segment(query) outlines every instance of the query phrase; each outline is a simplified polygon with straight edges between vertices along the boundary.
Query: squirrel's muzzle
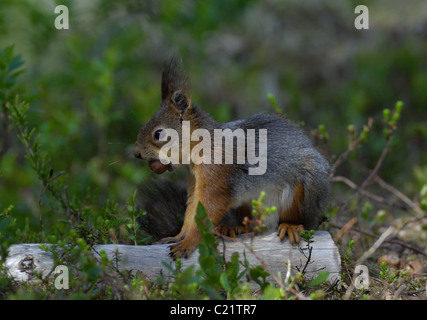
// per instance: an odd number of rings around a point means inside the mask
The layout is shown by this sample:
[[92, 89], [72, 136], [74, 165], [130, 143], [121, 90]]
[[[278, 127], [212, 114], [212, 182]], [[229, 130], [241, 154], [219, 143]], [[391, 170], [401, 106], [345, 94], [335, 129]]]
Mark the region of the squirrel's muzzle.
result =
[[173, 171], [172, 165], [168, 164], [164, 164], [159, 160], [156, 159], [152, 160], [147, 159], [142, 152], [138, 145], [135, 145], [133, 149], [133, 154], [135, 158], [143, 160], [149, 160], [148, 165], [150, 169], [154, 172], [158, 174], [162, 174], [163, 173], [167, 170], [169, 171]]
[[135, 145], [132, 152], [133, 152], [134, 157], [138, 159], [143, 159], [140, 148], [139, 149], [137, 145]]

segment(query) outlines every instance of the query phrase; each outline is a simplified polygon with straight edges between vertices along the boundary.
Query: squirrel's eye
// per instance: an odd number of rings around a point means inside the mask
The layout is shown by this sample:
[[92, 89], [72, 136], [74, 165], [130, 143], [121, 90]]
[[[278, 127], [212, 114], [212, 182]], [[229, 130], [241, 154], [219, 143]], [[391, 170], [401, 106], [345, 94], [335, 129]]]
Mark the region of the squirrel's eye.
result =
[[163, 130], [161, 129], [157, 130], [154, 134], [154, 140], [157, 141], [160, 139], [160, 136]]

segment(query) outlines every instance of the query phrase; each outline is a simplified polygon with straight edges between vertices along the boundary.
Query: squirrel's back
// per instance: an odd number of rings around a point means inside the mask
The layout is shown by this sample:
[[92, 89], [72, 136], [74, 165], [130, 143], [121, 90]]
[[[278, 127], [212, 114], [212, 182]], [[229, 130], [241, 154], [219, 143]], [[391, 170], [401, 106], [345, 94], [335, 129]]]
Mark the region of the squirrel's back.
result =
[[[280, 115], [268, 114], [257, 114], [247, 119], [224, 123], [224, 127], [233, 130], [240, 128], [244, 130], [265, 128], [267, 133], [267, 147], [266, 172], [261, 175], [248, 175], [246, 170], [253, 165], [246, 163], [237, 167], [241, 170], [234, 170], [229, 178], [233, 196], [236, 198], [235, 207], [259, 197], [261, 190], [266, 192], [265, 204], [278, 207], [278, 211], [287, 210], [292, 206], [295, 188], [300, 184], [304, 194], [300, 211], [302, 218], [301, 223], [308, 228], [316, 228], [320, 222], [320, 215], [327, 203], [329, 192], [329, 164], [326, 160], [314, 147], [311, 141], [301, 128]], [[279, 218], [274, 216], [269, 223], [274, 226]], [[254, 144], [258, 146], [259, 140]]]

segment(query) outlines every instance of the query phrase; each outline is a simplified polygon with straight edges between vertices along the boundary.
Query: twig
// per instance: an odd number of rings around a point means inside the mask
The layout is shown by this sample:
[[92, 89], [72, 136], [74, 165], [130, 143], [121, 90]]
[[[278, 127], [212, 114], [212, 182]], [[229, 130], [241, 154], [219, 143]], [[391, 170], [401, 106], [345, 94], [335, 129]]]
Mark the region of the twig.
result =
[[422, 215], [424, 216], [414, 218], [414, 219], [406, 221], [403, 225], [399, 228], [397, 233], [404, 229], [405, 227], [406, 229], [406, 226], [410, 224], [415, 223], [422, 220], [427, 218], [427, 214]]
[[390, 185], [378, 176], [373, 177], [375, 180], [381, 187], [390, 192], [400, 199], [405, 203], [413, 210], [418, 214], [423, 217], [426, 213], [420, 208], [418, 204], [411, 200], [405, 195], [401, 192]]
[[[417, 247], [411, 245], [405, 242], [395, 239], [387, 239], [383, 242], [385, 243], [396, 244], [411, 250], [417, 253], [422, 255], [427, 256], [427, 252], [424, 251]], [[351, 227], [347, 229], [353, 231], [354, 231], [365, 235], [374, 238], [378, 239], [380, 237], [379, 236], [364, 230], [355, 227]], [[337, 224], [332, 224], [331, 226], [335, 228], [342, 229], [346, 226], [335, 225]], [[400, 229], [395, 231], [397, 234]]]
[[[393, 136], [393, 130], [388, 136], [386, 144], [383, 149], [379, 158], [374, 168], [368, 176], [358, 188], [357, 185], [347, 178], [343, 177], [338, 178], [333, 176], [335, 169], [331, 169], [330, 180], [333, 181], [340, 181], [345, 183], [355, 190], [355, 192], [346, 202], [341, 205], [340, 210], [345, 207], [356, 197], [360, 194], [363, 194], [369, 197], [373, 197], [381, 202], [387, 201], [386, 200], [378, 196], [373, 195], [364, 190], [368, 185], [374, 181], [374, 179], [378, 172], [386, 156], [389, 151]], [[347, 151], [351, 151], [351, 145]]]
[[300, 248], [299, 251], [303, 254], [306, 259], [305, 265], [301, 271], [299, 267], [294, 267], [299, 271], [297, 272], [301, 272], [304, 275], [309, 264], [313, 262], [311, 262], [312, 247], [308, 245], [307, 247], [308, 251], [308, 255], [305, 254], [303, 250], [305, 249]]
[[[390, 146], [392, 141], [393, 135], [394, 134], [390, 134], [387, 140], [385, 147], [384, 147], [380, 156], [374, 168], [370, 174], [365, 180], [359, 188], [361, 190], [365, 188], [369, 183], [371, 183], [376, 176], [387, 154], [390, 150]], [[359, 191], [360, 190], [356, 191], [359, 192]]]
[[402, 293], [406, 288], [406, 284], [404, 282], [403, 278], [401, 278], [400, 277], [398, 286], [393, 295], [394, 299], [399, 299]]
[[352, 148], [350, 147], [340, 155], [331, 167], [330, 174], [329, 178], [332, 180], [334, 176], [336, 170], [338, 166], [339, 166], [347, 159], [349, 154], [352, 150]]
[[[395, 230], [393, 226], [390, 226], [387, 230], [382, 233], [382, 234], [377, 240], [371, 247], [368, 251], [364, 252], [362, 256], [357, 260], [355, 266], [360, 265], [376, 251], [381, 245], [393, 232]], [[344, 299], [347, 300], [349, 299], [351, 294], [354, 289], [354, 281], [352, 281], [345, 294]]]
[[357, 223], [357, 218], [354, 217], [348, 221], [345, 225], [341, 227], [337, 234], [335, 235], [334, 239], [334, 243], [337, 244], [339, 240], [342, 236], [345, 233], [350, 229], [351, 229], [353, 225]]
[[[348, 149], [341, 154], [334, 163], [331, 167], [330, 174], [330, 179], [332, 179], [334, 175], [337, 168], [343, 163], [347, 160], [349, 154], [356, 149], [362, 144], [363, 140], [360, 138], [353, 140], [350, 136], [350, 141]], [[368, 132], [372, 129], [373, 123], [373, 118], [369, 118], [366, 126], [364, 126], [364, 131], [365, 129], [367, 133]]]
[[354, 190], [359, 190], [360, 194], [361, 194], [366, 197], [379, 203], [380, 203], [403, 210], [407, 209], [407, 208], [404, 204], [395, 203], [385, 198], [363, 189], [360, 189], [360, 187], [355, 183], [346, 177], [342, 176], [336, 176], [331, 179], [332, 182], [342, 182]]

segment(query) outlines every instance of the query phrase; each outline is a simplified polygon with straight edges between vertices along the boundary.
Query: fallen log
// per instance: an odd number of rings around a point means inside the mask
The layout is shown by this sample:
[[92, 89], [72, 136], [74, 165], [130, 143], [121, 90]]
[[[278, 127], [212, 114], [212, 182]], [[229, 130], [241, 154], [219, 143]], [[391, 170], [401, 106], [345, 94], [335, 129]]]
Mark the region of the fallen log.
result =
[[[293, 274], [305, 268], [305, 275], [307, 279], [314, 278], [321, 271], [325, 270], [329, 272], [328, 281], [333, 282], [340, 279], [340, 272], [341, 264], [339, 252], [329, 233], [325, 231], [316, 231], [313, 236], [311, 245], [312, 249], [310, 259], [307, 264], [308, 250], [300, 250], [308, 244], [302, 240], [300, 245], [291, 246], [288, 240], [281, 242], [275, 233], [258, 235], [254, 237], [247, 235], [240, 236], [234, 241], [227, 240], [219, 243], [218, 250], [228, 260], [234, 252], [238, 252], [241, 260], [245, 251], [249, 266], [265, 265], [270, 275], [276, 276], [280, 271], [283, 279], [289, 268]], [[92, 249], [98, 253], [103, 249], [109, 258], [114, 261], [119, 270], [141, 271], [149, 279], [154, 280], [161, 274], [167, 276], [172, 280], [173, 274], [163, 265], [163, 261], [170, 264], [175, 263], [169, 256], [169, 249], [167, 244], [138, 246], [114, 244], [96, 245]], [[53, 271], [55, 267], [53, 259], [53, 254], [40, 248], [40, 244], [16, 244], [9, 247], [8, 254], [5, 263], [9, 275], [18, 281], [32, 281], [35, 273], [44, 277], [54, 275]], [[199, 269], [198, 257], [199, 253], [197, 249], [188, 259], [182, 259], [182, 269], [194, 264]]]

